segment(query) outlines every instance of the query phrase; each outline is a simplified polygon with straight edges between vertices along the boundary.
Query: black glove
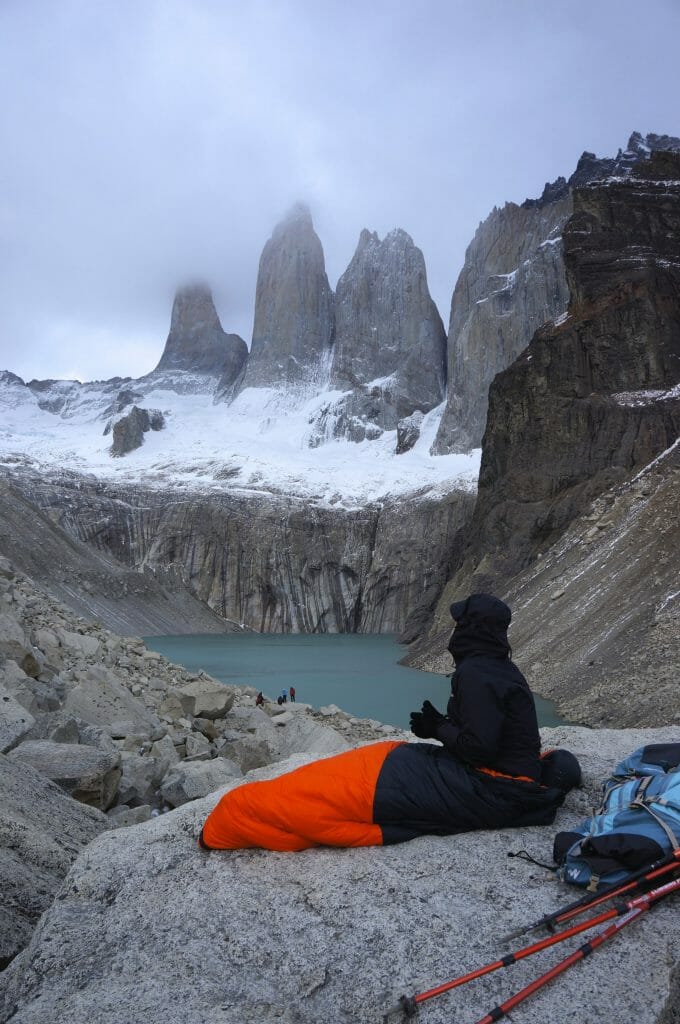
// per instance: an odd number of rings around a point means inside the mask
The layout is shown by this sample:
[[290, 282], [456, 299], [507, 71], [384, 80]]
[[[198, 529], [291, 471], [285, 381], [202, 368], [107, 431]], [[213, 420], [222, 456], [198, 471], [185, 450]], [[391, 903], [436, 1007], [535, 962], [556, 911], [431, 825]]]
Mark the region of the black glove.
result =
[[422, 706], [421, 712], [412, 712], [410, 716], [410, 727], [412, 732], [419, 738], [437, 738], [437, 727], [447, 718], [437, 710], [427, 699]]

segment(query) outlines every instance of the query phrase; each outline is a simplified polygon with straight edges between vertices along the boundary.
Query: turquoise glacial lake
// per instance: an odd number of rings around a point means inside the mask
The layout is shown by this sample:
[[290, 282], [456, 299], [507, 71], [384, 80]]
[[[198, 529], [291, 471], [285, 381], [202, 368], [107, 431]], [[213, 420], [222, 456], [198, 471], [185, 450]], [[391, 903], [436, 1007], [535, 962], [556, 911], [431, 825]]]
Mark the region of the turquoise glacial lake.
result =
[[[146, 637], [146, 646], [192, 671], [202, 670], [225, 683], [251, 685], [274, 701], [284, 688], [295, 687], [297, 701], [319, 707], [333, 703], [355, 717], [372, 719], [408, 729], [410, 711], [419, 709], [426, 698], [444, 712], [450, 692], [450, 677], [417, 670], [397, 664], [406, 651], [393, 636], [370, 634], [277, 634], [237, 633]], [[536, 697], [539, 725], [546, 726], [564, 724], [552, 702]]]

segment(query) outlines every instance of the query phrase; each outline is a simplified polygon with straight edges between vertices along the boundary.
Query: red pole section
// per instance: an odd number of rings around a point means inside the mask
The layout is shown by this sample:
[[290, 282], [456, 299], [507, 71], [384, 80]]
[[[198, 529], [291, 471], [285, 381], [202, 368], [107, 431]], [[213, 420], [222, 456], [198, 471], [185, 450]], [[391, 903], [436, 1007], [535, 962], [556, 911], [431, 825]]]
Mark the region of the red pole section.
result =
[[642, 914], [648, 907], [636, 907], [604, 929], [592, 939], [513, 996], [492, 1010], [484, 1017], [479, 1020], [476, 1024], [494, 1024], [535, 992], [565, 971], [575, 963], [583, 959], [633, 920]]
[[500, 1004], [475, 1024], [494, 1024], [534, 993], [577, 962], [585, 958], [605, 942], [614, 937], [621, 930], [646, 911], [656, 902], [680, 888], [680, 879], [675, 879], [658, 888], [640, 896], [628, 903], [629, 910], [563, 960], [504, 1002]]
[[501, 968], [509, 966], [519, 961], [573, 936], [607, 921], [619, 915], [622, 911], [612, 908], [597, 916], [563, 931], [540, 940], [500, 959], [425, 992], [414, 995], [413, 1000], [418, 1004], [427, 1000]]
[[615, 906], [587, 920], [505, 956], [480, 968], [460, 976], [429, 990], [410, 996], [402, 996], [398, 1004], [384, 1015], [384, 1021], [397, 1012], [410, 1017], [416, 1013], [419, 1004], [501, 968], [506, 967], [573, 936], [618, 917], [619, 921], [603, 930], [568, 957], [505, 1003], [498, 1007], [476, 1024], [488, 1024], [499, 1019], [516, 1005], [577, 961], [582, 959], [609, 938], [618, 932], [621, 920], [628, 923], [660, 899], [680, 889], [680, 878], [676, 878], [619, 906]]

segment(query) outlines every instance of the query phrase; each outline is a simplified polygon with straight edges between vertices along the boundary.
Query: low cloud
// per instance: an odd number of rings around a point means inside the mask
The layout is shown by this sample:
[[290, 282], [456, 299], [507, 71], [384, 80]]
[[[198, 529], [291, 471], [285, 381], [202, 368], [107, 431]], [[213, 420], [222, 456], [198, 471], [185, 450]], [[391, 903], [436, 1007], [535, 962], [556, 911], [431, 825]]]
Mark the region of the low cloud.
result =
[[495, 204], [539, 194], [546, 180], [571, 172], [583, 148], [612, 156], [634, 130], [679, 133], [677, 42], [680, 14], [673, 3], [652, 0], [641, 20], [639, 5], [625, 2], [573, 3], [568, 13], [539, 4], [425, 2], [415, 5], [287, 1], [247, 4], [159, 0], [155, 3], [9, 0], [0, 8], [0, 126], [5, 157], [0, 196], [0, 231], [4, 254], [0, 285], [0, 364], [26, 377], [136, 375], [156, 364], [167, 334], [174, 287], [200, 277], [212, 286], [224, 329], [250, 339], [258, 257], [276, 222], [298, 198], [309, 202], [324, 248], [332, 286], [348, 264], [363, 226], [383, 235], [396, 226], [406, 229], [425, 253], [431, 290], [446, 324], [453, 287], [474, 230]]

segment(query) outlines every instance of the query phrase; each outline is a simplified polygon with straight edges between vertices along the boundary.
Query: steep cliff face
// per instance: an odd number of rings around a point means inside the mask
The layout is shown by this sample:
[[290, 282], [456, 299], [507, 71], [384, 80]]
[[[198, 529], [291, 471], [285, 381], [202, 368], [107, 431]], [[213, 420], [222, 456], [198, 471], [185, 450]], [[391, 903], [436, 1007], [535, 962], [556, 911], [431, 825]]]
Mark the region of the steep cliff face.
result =
[[448, 341], [448, 368], [449, 394], [435, 444], [436, 452], [463, 451], [480, 446], [486, 420], [489, 385], [497, 373], [511, 363], [526, 346], [537, 327], [567, 309], [568, 294], [562, 254], [561, 229], [571, 212], [571, 198], [568, 192], [556, 200], [530, 207], [509, 203], [493, 212], [479, 227], [466, 253], [465, 264], [456, 284], [452, 301]]
[[614, 158], [601, 158], [584, 151], [570, 179], [560, 178], [546, 185], [541, 198], [495, 209], [480, 226], [466, 253], [465, 264], [454, 289], [448, 335], [448, 391], [447, 404], [434, 446], [435, 452], [464, 451], [480, 444], [485, 428], [488, 404], [488, 389], [495, 375], [505, 369], [524, 350], [538, 328], [562, 314], [567, 308], [569, 292], [563, 257], [562, 230], [573, 210], [572, 191], [579, 186], [611, 176], [627, 176], [636, 162], [655, 152], [680, 152], [680, 138], [635, 132]]
[[424, 258], [407, 233], [401, 230], [392, 231], [382, 242], [375, 233], [364, 230], [349, 266], [338, 282], [336, 293], [336, 334], [329, 386], [346, 393], [334, 406], [335, 436], [346, 436], [353, 440], [362, 440], [367, 432], [395, 429], [399, 420], [417, 411], [427, 412], [442, 402], [445, 385], [445, 333], [441, 319], [428, 290]]
[[680, 661], [680, 599], [677, 554], [680, 549], [680, 447], [678, 443], [623, 485], [599, 496], [544, 556], [531, 564], [512, 585], [510, 597], [516, 614], [511, 643], [543, 695], [556, 700], [569, 719], [594, 726], [609, 724], [624, 726], [666, 721], [680, 727], [677, 678]]
[[334, 334], [334, 307], [333, 294], [327, 279], [322, 245], [314, 230], [310, 213], [306, 206], [298, 204], [276, 228], [265, 246], [260, 260], [257, 284], [253, 336], [243, 387], [271, 387], [309, 382], [321, 383], [327, 378], [328, 366]]
[[[567, 317], [538, 331], [527, 351], [493, 383], [490, 394], [489, 417], [480, 473], [475, 549], [481, 556], [480, 543], [497, 550], [496, 565], [504, 576], [522, 566], [539, 545], [555, 537], [589, 500], [673, 444], [680, 429], [680, 214], [680, 157], [660, 156], [660, 168], [654, 159], [640, 166], [645, 178], [628, 177], [590, 185], [574, 191], [574, 215], [564, 229], [565, 260], [572, 299]], [[677, 181], [666, 180], [668, 159], [673, 161]], [[658, 170], [665, 180], [653, 180]]]
[[246, 344], [237, 334], [225, 334], [216, 311], [210, 290], [202, 285], [193, 285], [178, 290], [174, 300], [170, 330], [163, 353], [157, 367], [157, 371], [185, 371], [210, 374], [220, 377], [225, 388], [233, 384], [242, 372], [248, 353]]
[[194, 495], [189, 503], [184, 492], [110, 486], [80, 477], [48, 481], [22, 476], [13, 481], [13, 488], [41, 509], [44, 515], [72, 538], [128, 569], [151, 569], [160, 574], [169, 569], [185, 582], [188, 591], [215, 610], [224, 619], [267, 632], [400, 632], [414, 608], [433, 600], [443, 584], [442, 573], [455, 537], [471, 515], [474, 496], [461, 492], [445, 497], [374, 504], [352, 511], [258, 494]]
[[450, 602], [473, 590], [494, 588], [514, 608], [511, 641], [515, 656], [537, 693], [555, 699], [566, 718], [591, 725], [644, 725], [660, 721], [678, 722], [677, 677], [680, 660], [680, 596], [677, 567], [680, 492], [680, 158], [659, 153], [629, 176], [575, 189], [575, 212], [564, 228], [566, 267], [572, 299], [564, 322], [542, 329], [512, 367], [497, 378], [492, 387], [479, 490], [466, 556], [443, 591], [427, 636], [409, 655], [409, 664], [443, 673], [450, 663], [444, 649], [452, 629]]

